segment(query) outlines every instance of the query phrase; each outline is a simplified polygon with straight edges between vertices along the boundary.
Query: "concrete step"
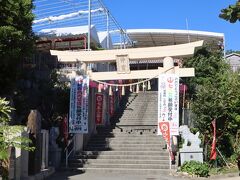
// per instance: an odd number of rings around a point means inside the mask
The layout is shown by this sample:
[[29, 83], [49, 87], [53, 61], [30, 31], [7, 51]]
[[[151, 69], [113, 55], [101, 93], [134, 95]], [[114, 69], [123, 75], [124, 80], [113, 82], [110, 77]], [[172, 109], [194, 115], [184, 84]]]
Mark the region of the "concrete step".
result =
[[122, 133], [124, 135], [128, 135], [130, 134], [134, 136], [140, 135], [142, 136], [146, 135], [147, 136], [157, 136], [157, 129], [153, 128], [155, 129], [143, 128], [137, 127], [135, 128], [125, 128], [121, 130], [119, 130], [113, 131], [114, 135], [116, 136], [120, 135], [121, 137]]
[[169, 155], [167, 151], [166, 150], [164, 151], [84, 151], [79, 153], [79, 155], [134, 155], [151, 156], [155, 155], [158, 156], [166, 156], [168, 157]]
[[69, 162], [69, 164], [74, 164], [76, 165], [96, 163], [103, 164], [108, 164], [112, 163], [119, 164], [157, 164], [161, 165], [168, 164], [169, 162], [169, 160], [153, 160], [131, 159], [70, 159]]
[[155, 117], [146, 118], [144, 117], [138, 117], [140, 118], [136, 117], [124, 117], [124, 116], [118, 120], [121, 122], [124, 122], [122, 121], [127, 122], [155, 122], [157, 126], [157, 116]]
[[84, 167], [99, 168], [97, 167], [106, 168], [119, 168], [136, 169], [169, 169], [169, 164], [167, 164], [167, 162], [164, 164], [141, 164], [143, 163], [139, 164], [133, 163], [135, 164], [122, 163], [124, 164], [118, 163], [114, 163], [116, 162], [110, 163], [105, 163], [97, 162], [96, 160], [92, 162], [85, 161], [87, 162], [79, 163], [74, 163], [68, 164], [72, 167]]
[[[85, 167], [83, 168], [77, 168], [76, 170], [89, 172], [90, 173], [111, 173], [118, 174], [120, 176], [124, 174], [130, 174], [147, 175], [161, 175], [161, 176], [165, 174], [166, 175], [172, 174], [171, 173], [171, 171], [167, 169], [137, 169], [119, 168], [113, 168], [115, 167], [110, 168], [106, 168], [96, 167], [97, 168], [89, 167], [85, 168]], [[67, 168], [70, 169], [72, 168]]]
[[166, 144], [165, 142], [156, 140], [137, 140], [139, 141], [133, 140], [129, 140], [125, 139], [119, 140], [114, 139], [110, 140], [103, 140], [105, 139], [98, 140], [94, 139], [96, 140], [92, 140], [88, 143], [91, 144], [146, 144], [146, 146], [149, 145], [150, 147], [150, 144], [155, 144], [162, 145]]
[[132, 141], [130, 140], [139, 141], [163, 141], [161, 142], [165, 141], [161, 138], [160, 139], [157, 135], [156, 137], [152, 136], [147, 137], [147, 136], [140, 135], [138, 136], [134, 136], [136, 137], [130, 136], [124, 136], [108, 137], [102, 136], [96, 137], [93, 139], [90, 140], [117, 140], [115, 141], [120, 140], [127, 140]]
[[140, 125], [144, 126], [145, 125], [146, 126], [147, 125], [151, 126], [149, 125], [153, 126], [157, 124], [155, 123], [120, 123], [116, 125], [121, 126], [133, 126], [137, 125], [135, 126]]
[[139, 142], [133, 141], [130, 142], [130, 141], [121, 142], [123, 141], [118, 142], [120, 141], [113, 141], [115, 140], [107, 142], [105, 141], [92, 141], [89, 143], [87, 144], [92, 145], [99, 145], [103, 144], [116, 145], [121, 145], [125, 146], [126, 144], [126, 146], [131, 145], [139, 145], [146, 146], [150, 146], [154, 144], [155, 145], [159, 145], [161, 146], [167, 144], [164, 142], [154, 142], [156, 141], [152, 142], [148, 141], [149, 142], [145, 142], [137, 141]]
[[109, 147], [114, 149], [117, 148], [129, 147], [133, 148], [137, 148], [152, 147], [159, 148], [163, 148], [165, 144], [129, 144], [131, 143], [127, 144], [123, 144], [119, 143], [118, 144], [114, 143], [107, 144], [105, 143], [99, 144], [101, 143], [97, 144], [91, 143], [93, 144], [88, 144], [87, 148], [88, 147]]
[[124, 128], [126, 129], [118, 130], [114, 131], [110, 133], [105, 132], [96, 134], [93, 136], [92, 137], [92, 138], [97, 137], [106, 136], [110, 137], [125, 136], [123, 137], [138, 136], [142, 137], [147, 136], [145, 137], [157, 136], [161, 138], [161, 136], [159, 136], [156, 134], [155, 134], [157, 131], [157, 129], [152, 129], [136, 128], [137, 129], [133, 128]]
[[69, 165], [80, 170], [86, 171], [101, 172], [117, 173], [121, 174], [125, 173], [147, 174], [153, 175], [154, 174], [161, 175], [169, 173], [169, 154], [165, 147], [166, 143], [161, 136], [157, 136], [157, 92], [140, 92], [138, 95], [134, 94], [130, 94], [129, 97], [125, 96], [123, 100], [124, 102], [120, 104], [121, 111], [115, 113], [115, 115], [112, 119], [112, 122], [117, 122], [117, 128], [97, 128], [98, 134], [92, 137], [87, 146], [85, 151], [80, 153], [73, 159], [69, 161]]
[[99, 167], [104, 168], [118, 168], [135, 169], [169, 169], [169, 165], [165, 165], [151, 164], [112, 164], [114, 163], [108, 164], [104, 164], [92, 163], [90, 164], [84, 164], [84, 167], [90, 167], [95, 168]]
[[116, 144], [114, 143], [119, 144], [147, 144], [145, 145], [153, 144], [157, 144], [161, 145], [165, 144], [165, 142], [158, 140], [136, 140], [120, 139], [122, 140], [118, 139], [119, 140], [114, 139], [110, 140], [112, 139], [109, 140], [105, 139], [95, 139], [93, 140], [92, 140], [88, 143], [91, 144], [112, 144], [110, 143]]
[[74, 158], [79, 159], [106, 159], [110, 160], [108, 159], [119, 160], [117, 159], [126, 160], [132, 160], [130, 159], [139, 160], [169, 160], [169, 156], [151, 155], [144, 155], [146, 156], [140, 155], [114, 155], [98, 154], [100, 155], [96, 154], [95, 155], [93, 154], [89, 154], [87, 155], [78, 155]]
[[106, 134], [108, 133], [104, 134], [97, 134], [92, 137], [93, 138], [100, 138], [104, 137], [109, 138], [118, 138], [122, 137], [127, 138], [145, 138], [149, 139], [153, 138], [162, 139], [162, 137], [160, 136], [158, 136], [152, 132], [146, 133], [147, 132], [140, 134], [140, 132], [138, 133], [133, 133], [135, 132], [131, 133], [130, 130], [128, 133], [122, 132], [116, 133]]
[[132, 125], [130, 124], [135, 125], [157, 125], [157, 121], [155, 120], [146, 120], [148, 121], [142, 120], [133, 120], [129, 121], [125, 120], [121, 120], [116, 124], [118, 125], [125, 124]]
[[121, 139], [125, 138], [130, 139], [149, 139], [147, 140], [155, 139], [162, 140], [162, 137], [160, 136], [155, 135], [157, 134], [151, 134], [153, 135], [149, 134], [145, 135], [143, 132], [143, 134], [137, 133], [139, 134], [129, 133], [128, 134], [126, 133], [122, 134], [120, 134], [114, 135], [113, 134], [107, 135], [96, 135], [95, 134], [94, 139], [105, 138], [107, 138], [112, 139], [110, 138]]
[[101, 146], [89, 146], [85, 148], [85, 150], [92, 151], [110, 151], [110, 150], [114, 152], [117, 151], [136, 151], [134, 152], [143, 151], [155, 151], [153, 152], [158, 151], [156, 152], [161, 151], [163, 150], [163, 146], [161, 147], [154, 147], [150, 146], [136, 147], [127, 147], [129, 146], [123, 147], [119, 147], [105, 146], [107, 147]]

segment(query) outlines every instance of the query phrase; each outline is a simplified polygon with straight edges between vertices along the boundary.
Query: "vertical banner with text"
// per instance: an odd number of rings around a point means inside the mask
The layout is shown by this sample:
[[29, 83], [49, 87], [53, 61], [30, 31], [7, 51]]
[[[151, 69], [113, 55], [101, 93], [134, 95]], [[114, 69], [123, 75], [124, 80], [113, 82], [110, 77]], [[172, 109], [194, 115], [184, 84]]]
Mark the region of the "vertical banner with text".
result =
[[109, 113], [110, 117], [112, 117], [114, 113], [115, 102], [114, 99], [114, 94], [110, 96], [109, 97]]
[[77, 76], [77, 77], [71, 80], [70, 102], [69, 124], [69, 133], [88, 133], [88, 106], [89, 86], [89, 77], [87, 76]]
[[89, 78], [90, 77], [86, 76], [83, 78], [82, 85], [82, 110], [81, 123], [80, 121], [81, 125], [81, 129], [82, 133], [88, 133], [88, 111], [89, 95]]
[[158, 101], [158, 134], [160, 135], [162, 134], [160, 125], [164, 122], [168, 122], [169, 124], [170, 136], [175, 135], [179, 135], [179, 76], [178, 76], [174, 74], [161, 74], [160, 76], [159, 74]]
[[95, 102], [96, 106], [95, 115], [95, 119], [96, 125], [102, 125], [103, 123], [103, 94], [101, 94], [97, 93], [96, 96], [96, 104]]
[[70, 102], [69, 117], [69, 133], [74, 133], [74, 126], [76, 123], [76, 98], [77, 84], [75, 80], [76, 79], [72, 79], [71, 82], [70, 97]]

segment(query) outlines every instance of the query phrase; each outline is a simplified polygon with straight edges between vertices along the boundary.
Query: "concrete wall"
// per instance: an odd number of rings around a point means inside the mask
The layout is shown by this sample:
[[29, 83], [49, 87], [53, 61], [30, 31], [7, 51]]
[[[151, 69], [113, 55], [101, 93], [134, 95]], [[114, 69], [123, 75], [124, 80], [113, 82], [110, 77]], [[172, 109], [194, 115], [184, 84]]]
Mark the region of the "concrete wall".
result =
[[240, 55], [232, 55], [226, 58], [231, 67], [231, 69], [235, 72], [240, 69]]

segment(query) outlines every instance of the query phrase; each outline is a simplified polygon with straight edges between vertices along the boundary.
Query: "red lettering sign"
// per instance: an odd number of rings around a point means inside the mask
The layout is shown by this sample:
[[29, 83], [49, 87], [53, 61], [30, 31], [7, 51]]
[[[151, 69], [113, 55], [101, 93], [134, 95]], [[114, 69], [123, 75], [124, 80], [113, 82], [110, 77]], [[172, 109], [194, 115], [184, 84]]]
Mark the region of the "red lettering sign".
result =
[[95, 105], [96, 103], [95, 112], [95, 121], [97, 125], [102, 125], [103, 123], [103, 94], [96, 94], [96, 99], [95, 103], [96, 101]]
[[113, 116], [114, 112], [114, 104], [115, 106], [114, 99], [114, 94], [111, 96], [109, 96], [109, 113], [110, 117]]
[[171, 146], [170, 139], [171, 138], [170, 135], [170, 127], [169, 122], [159, 122], [159, 127], [163, 137], [166, 142], [168, 146], [169, 153], [172, 161], [173, 159], [174, 161], [174, 155], [173, 155]]

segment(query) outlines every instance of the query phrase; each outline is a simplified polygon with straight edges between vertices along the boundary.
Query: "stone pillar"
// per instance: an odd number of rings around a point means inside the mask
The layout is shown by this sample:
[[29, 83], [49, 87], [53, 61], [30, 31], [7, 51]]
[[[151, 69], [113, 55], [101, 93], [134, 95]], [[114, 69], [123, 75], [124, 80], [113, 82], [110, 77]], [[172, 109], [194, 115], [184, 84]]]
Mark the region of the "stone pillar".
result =
[[[21, 150], [21, 167], [20, 165], [21, 169], [21, 179], [23, 179], [27, 177], [28, 177], [28, 164], [29, 156], [29, 152], [25, 150]], [[28, 138], [29, 138], [29, 134], [25, 131], [23, 133], [22, 131], [22, 136]], [[17, 177], [19, 177], [18, 175], [17, 173]]]
[[82, 151], [83, 147], [83, 134], [75, 134], [74, 139], [74, 152], [77, 153], [81, 151]]
[[61, 160], [61, 151], [62, 151], [60, 147], [59, 149], [57, 142], [56, 144], [56, 140], [59, 135], [59, 129], [58, 127], [54, 127], [50, 129], [50, 134], [49, 151], [50, 155], [49, 158], [49, 162], [50, 166], [52, 166], [56, 168], [58, 168], [60, 166]]
[[172, 57], [165, 57], [163, 60], [163, 67], [167, 69], [166, 74], [170, 74], [174, 73], [174, 61]]
[[[10, 178], [10, 179], [21, 180], [19, 179], [24, 178], [28, 177], [28, 151], [24, 150], [20, 148], [15, 148], [14, 159], [15, 163], [11, 165], [14, 166], [14, 172]], [[25, 131], [21, 132], [23, 133], [19, 132], [14, 135], [16, 137], [23, 137], [28, 138], [28, 133]]]
[[166, 68], [170, 68], [174, 67], [174, 61], [172, 57], [165, 57], [163, 60], [163, 67]]
[[32, 141], [32, 143], [36, 150], [29, 152], [29, 174], [32, 175], [33, 175], [40, 172], [41, 168], [41, 143], [42, 145], [41, 136], [41, 114], [36, 110], [31, 110], [31, 111], [28, 117], [27, 126], [29, 133], [29, 137]]
[[41, 160], [42, 160], [41, 164], [41, 168], [42, 170], [47, 168], [48, 166], [48, 152], [49, 136], [49, 132], [46, 130], [41, 130], [42, 138], [42, 156]]
[[87, 64], [84, 62], [82, 62], [81, 67], [81, 73], [85, 75], [87, 72]]

